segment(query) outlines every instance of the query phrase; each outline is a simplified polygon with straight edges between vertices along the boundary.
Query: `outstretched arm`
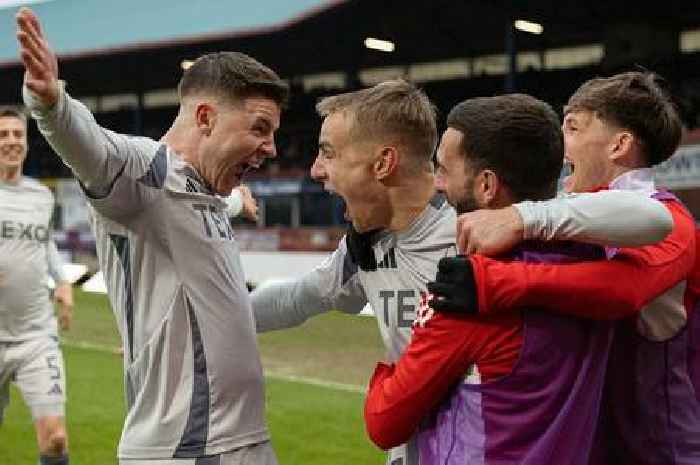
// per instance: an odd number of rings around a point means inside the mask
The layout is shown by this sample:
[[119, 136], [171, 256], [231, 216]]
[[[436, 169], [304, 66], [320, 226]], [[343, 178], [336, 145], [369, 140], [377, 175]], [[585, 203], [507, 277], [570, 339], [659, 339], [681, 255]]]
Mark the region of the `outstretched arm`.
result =
[[368, 301], [360, 283], [356, 266], [351, 263], [345, 247], [345, 240], [343, 240], [336, 251], [322, 264], [300, 278], [272, 283], [258, 287], [250, 294], [257, 331], [262, 332], [298, 326], [311, 317], [334, 309], [350, 313], [359, 313]]
[[72, 170], [90, 194], [96, 197], [107, 196], [115, 181], [123, 171], [128, 160], [136, 166], [130, 171], [143, 173], [147, 171], [151, 158], [159, 145], [154, 141], [135, 143], [133, 138], [113, 132], [99, 126], [88, 109], [65, 92], [63, 84], [58, 80], [57, 60], [45, 37], [38, 19], [29, 8], [22, 8], [17, 15], [17, 38], [19, 42], [21, 59], [25, 67], [23, 94], [26, 105], [37, 122], [40, 131], [55, 151]]

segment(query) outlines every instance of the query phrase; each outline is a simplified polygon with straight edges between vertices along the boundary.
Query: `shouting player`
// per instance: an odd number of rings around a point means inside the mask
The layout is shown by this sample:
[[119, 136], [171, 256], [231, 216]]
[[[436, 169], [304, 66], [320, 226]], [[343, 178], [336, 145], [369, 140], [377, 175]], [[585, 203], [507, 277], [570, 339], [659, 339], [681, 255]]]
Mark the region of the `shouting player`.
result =
[[[696, 392], [700, 362], [697, 358], [699, 330], [696, 305], [699, 270], [696, 265], [696, 228], [692, 216], [671, 193], [656, 190], [651, 167], [671, 157], [680, 142], [681, 122], [673, 103], [660, 85], [658, 77], [650, 73], [631, 72], [586, 82], [572, 95], [566, 108], [563, 126], [566, 158], [573, 166], [573, 173], [564, 183], [567, 190], [576, 192], [604, 187], [626, 190], [661, 199], [673, 215], [674, 229], [668, 237], [656, 245], [632, 249], [608, 250], [611, 261], [567, 266], [543, 266], [493, 260], [477, 255], [471, 258], [454, 260], [449, 267], [456, 272], [438, 275], [443, 310], [495, 313], [532, 305], [591, 319], [619, 319], [610, 360], [600, 438], [594, 463], [615, 464], [700, 464], [700, 401]], [[462, 241], [471, 250], [491, 252], [513, 245], [506, 238], [516, 236], [512, 212], [505, 209], [488, 215], [478, 212], [461, 217], [463, 228]], [[485, 250], [471, 238], [495, 227], [502, 232]], [[529, 211], [523, 210], [523, 221], [528, 224]], [[613, 299], [616, 305], [604, 305]]]
[[118, 451], [121, 464], [215, 464], [275, 464], [276, 460], [264, 419], [264, 383], [249, 299], [238, 251], [221, 196], [229, 195], [247, 170], [258, 167], [265, 159], [276, 156], [274, 134], [280, 123], [280, 109], [289, 89], [272, 70], [242, 53], [224, 52], [201, 56], [184, 74], [179, 85], [180, 107], [177, 117], [161, 141], [118, 134], [100, 127], [88, 109], [68, 95], [58, 77], [58, 65], [33, 12], [22, 8], [17, 17], [21, 58], [25, 66], [24, 97], [43, 135], [80, 181], [92, 210], [98, 255], [123, 342], [127, 414]]

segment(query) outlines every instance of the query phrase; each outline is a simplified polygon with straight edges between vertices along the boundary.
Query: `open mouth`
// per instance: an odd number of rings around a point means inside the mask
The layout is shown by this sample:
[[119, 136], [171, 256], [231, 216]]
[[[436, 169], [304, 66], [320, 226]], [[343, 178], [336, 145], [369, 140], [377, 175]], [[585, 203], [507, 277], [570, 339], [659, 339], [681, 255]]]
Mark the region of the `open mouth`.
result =
[[249, 162], [244, 162], [237, 165], [235, 169], [235, 174], [239, 179], [246, 175], [249, 171], [260, 168], [262, 163], [255, 161], [247, 161]]

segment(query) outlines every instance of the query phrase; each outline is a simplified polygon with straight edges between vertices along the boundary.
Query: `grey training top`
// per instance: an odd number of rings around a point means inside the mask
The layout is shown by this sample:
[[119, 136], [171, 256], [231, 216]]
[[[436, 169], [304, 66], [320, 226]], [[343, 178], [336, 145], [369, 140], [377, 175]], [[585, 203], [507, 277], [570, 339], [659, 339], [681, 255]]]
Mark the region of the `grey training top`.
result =
[[124, 346], [125, 387], [128, 410], [118, 452], [119, 458], [148, 459], [179, 457], [205, 457], [267, 440], [269, 436], [264, 421], [264, 384], [249, 298], [239, 256], [239, 248], [224, 212], [225, 203], [211, 191], [194, 170], [167, 147], [151, 139], [123, 136], [99, 127], [88, 109], [62, 91], [55, 107], [45, 110], [25, 88], [25, 99], [43, 134], [88, 190], [98, 256]]
[[0, 342], [17, 342], [40, 336], [57, 334], [57, 327], [48, 287], [49, 259], [56, 260], [55, 246], [50, 239], [50, 224], [54, 203], [53, 196], [47, 187], [30, 178], [23, 177], [16, 183], [11, 183], [0, 180]]

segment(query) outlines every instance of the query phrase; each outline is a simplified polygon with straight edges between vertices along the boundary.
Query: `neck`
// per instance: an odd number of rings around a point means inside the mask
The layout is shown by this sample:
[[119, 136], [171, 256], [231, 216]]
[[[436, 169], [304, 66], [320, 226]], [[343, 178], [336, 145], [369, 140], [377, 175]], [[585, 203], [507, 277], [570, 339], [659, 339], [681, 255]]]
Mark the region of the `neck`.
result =
[[432, 173], [426, 171], [410, 177], [409, 176], [410, 184], [391, 187], [388, 193], [392, 213], [389, 224], [388, 229], [392, 231], [401, 231], [409, 227], [424, 210], [436, 192], [434, 185], [434, 177]]
[[160, 141], [166, 144], [172, 151], [176, 153], [186, 162], [193, 166], [201, 174], [199, 163], [197, 156], [196, 145], [196, 134], [191, 134], [186, 125], [177, 117], [173, 124], [163, 136]]
[[18, 183], [22, 175], [22, 171], [21, 166], [16, 167], [8, 168], [0, 168], [0, 180], [10, 183]]
[[620, 176], [624, 174], [639, 168], [641, 167], [629, 167], [616, 165], [612, 168], [610, 172], [605, 186], [609, 186], [612, 182]]

